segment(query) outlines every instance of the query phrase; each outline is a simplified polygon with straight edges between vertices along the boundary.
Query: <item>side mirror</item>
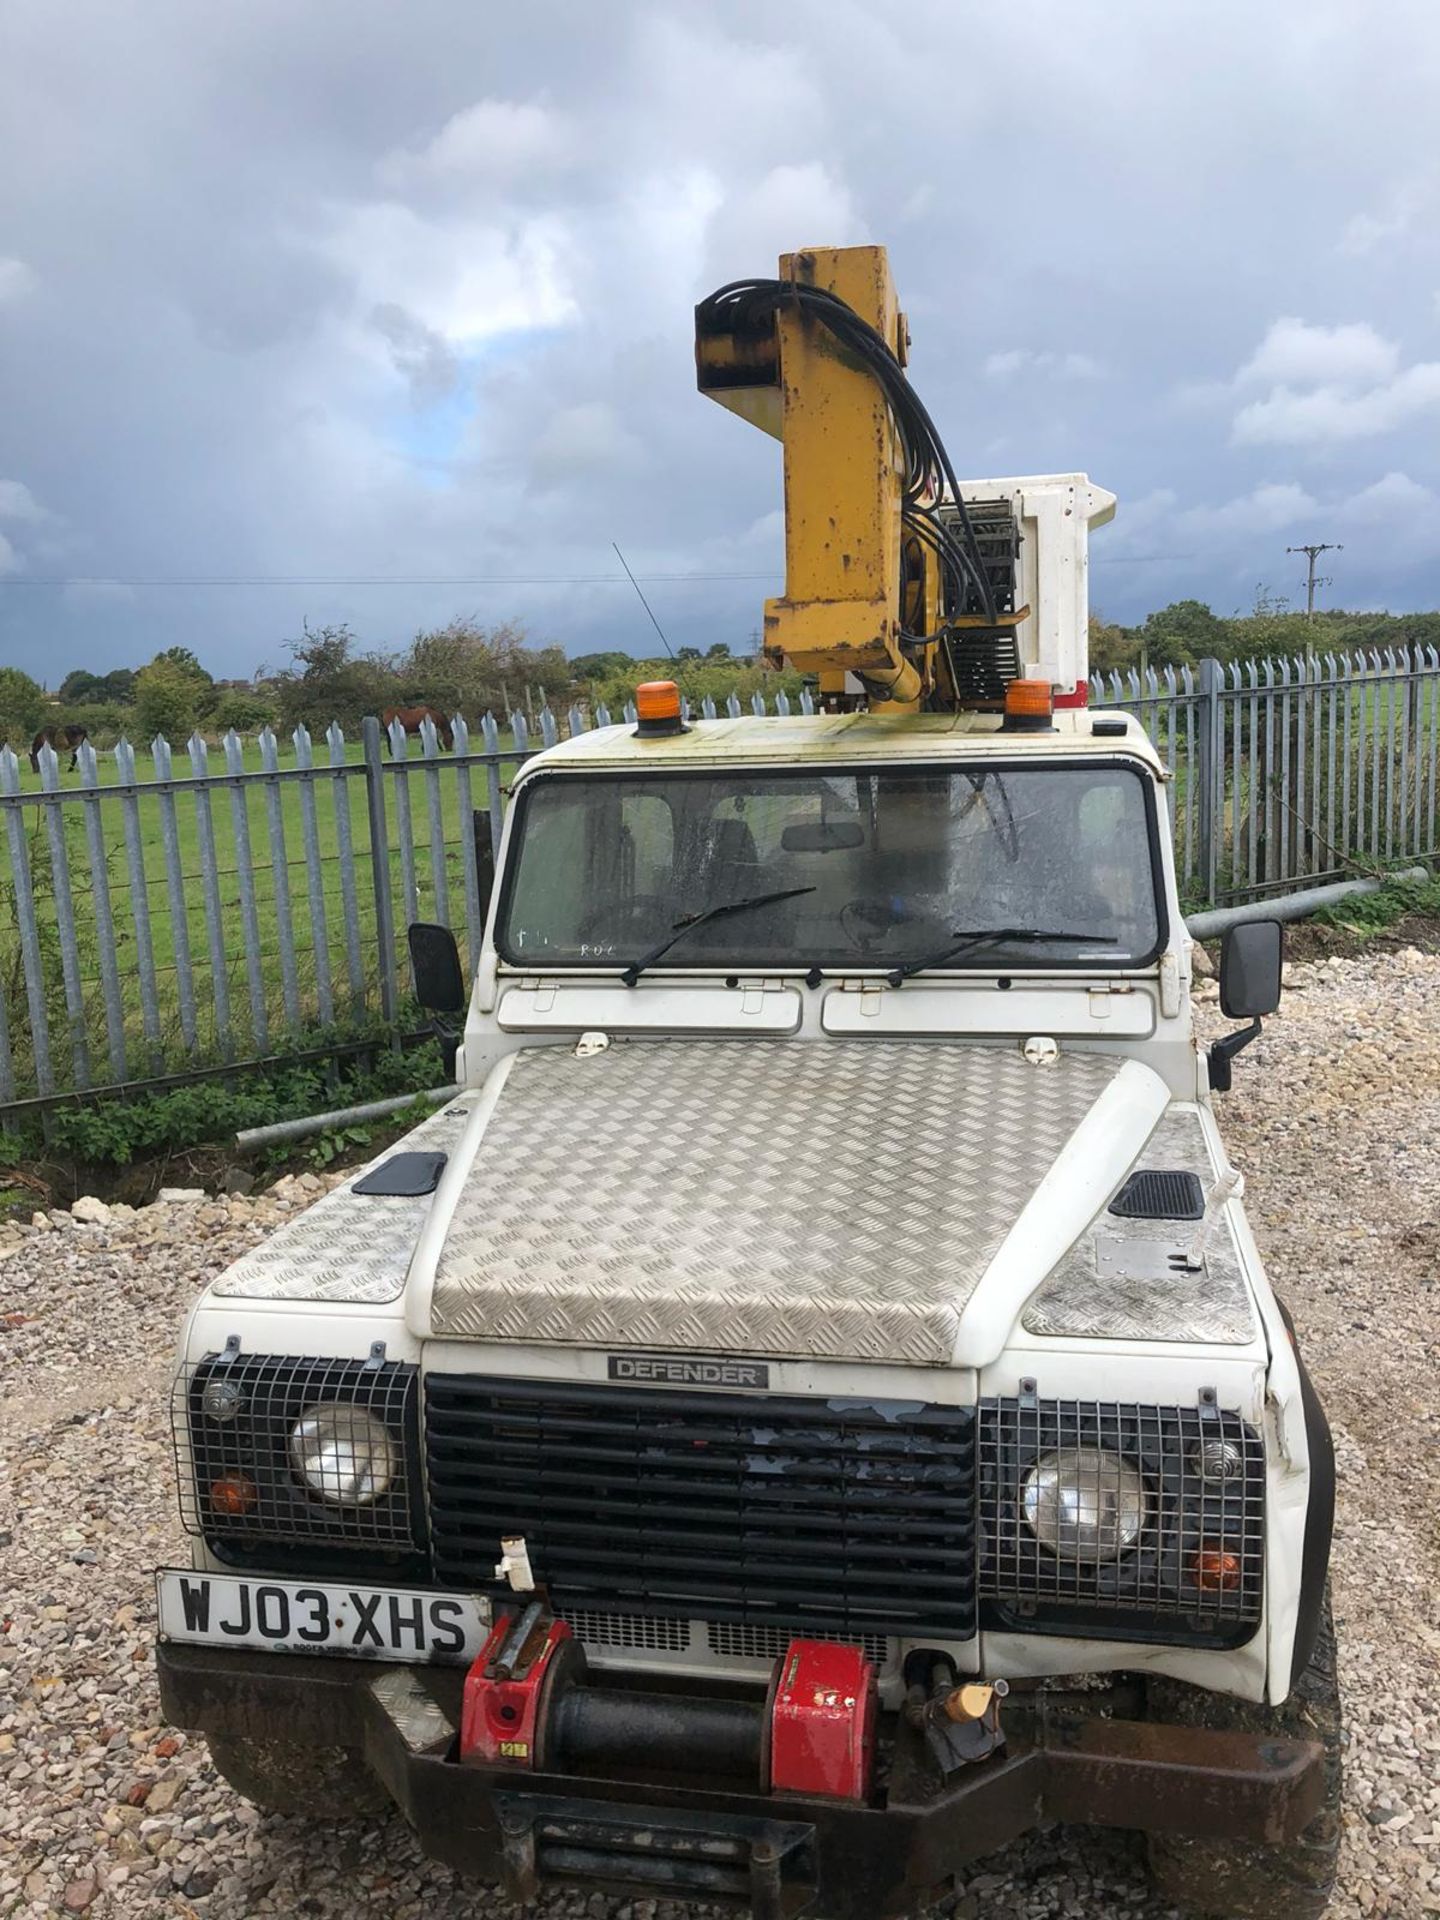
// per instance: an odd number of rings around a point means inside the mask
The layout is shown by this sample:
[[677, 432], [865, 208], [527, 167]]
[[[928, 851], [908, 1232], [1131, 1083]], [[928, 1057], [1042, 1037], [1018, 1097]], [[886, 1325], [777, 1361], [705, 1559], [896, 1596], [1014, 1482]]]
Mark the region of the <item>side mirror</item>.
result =
[[1212, 1091], [1228, 1092], [1232, 1085], [1232, 1059], [1259, 1034], [1261, 1018], [1275, 1011], [1281, 998], [1283, 938], [1279, 922], [1259, 921], [1235, 925], [1223, 936], [1220, 969], [1220, 1003], [1226, 1017], [1249, 1020], [1250, 1024], [1211, 1044], [1208, 1055], [1208, 1077]]
[[1275, 921], [1258, 921], [1232, 926], [1223, 936], [1219, 976], [1220, 1005], [1227, 1018], [1256, 1019], [1273, 1013], [1280, 1003], [1283, 948], [1281, 925]]
[[428, 1011], [439, 1014], [463, 1013], [467, 1003], [466, 987], [455, 937], [448, 927], [428, 923], [413, 923], [407, 931], [417, 1001]]

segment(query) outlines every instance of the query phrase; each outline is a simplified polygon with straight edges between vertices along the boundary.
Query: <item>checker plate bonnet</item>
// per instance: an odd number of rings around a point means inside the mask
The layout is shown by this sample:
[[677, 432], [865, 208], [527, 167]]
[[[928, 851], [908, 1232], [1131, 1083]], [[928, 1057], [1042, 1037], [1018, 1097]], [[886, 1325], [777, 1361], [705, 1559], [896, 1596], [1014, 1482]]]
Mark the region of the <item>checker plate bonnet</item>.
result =
[[964, 1306], [1040, 1179], [1122, 1064], [1115, 1056], [1072, 1054], [1036, 1069], [1015, 1051], [921, 1042], [685, 1041], [624, 1042], [582, 1061], [566, 1048], [525, 1048], [515, 1060], [459, 1199], [435, 1273], [430, 1324], [435, 1335], [949, 1365]]
[[211, 1287], [214, 1297], [382, 1304], [398, 1299], [403, 1293], [418, 1237], [431, 1208], [434, 1196], [396, 1197], [356, 1195], [352, 1188], [368, 1169], [397, 1152], [432, 1149], [453, 1152], [475, 1103], [473, 1094], [458, 1097], [366, 1167], [356, 1169], [350, 1179], [285, 1224], [229, 1267]]

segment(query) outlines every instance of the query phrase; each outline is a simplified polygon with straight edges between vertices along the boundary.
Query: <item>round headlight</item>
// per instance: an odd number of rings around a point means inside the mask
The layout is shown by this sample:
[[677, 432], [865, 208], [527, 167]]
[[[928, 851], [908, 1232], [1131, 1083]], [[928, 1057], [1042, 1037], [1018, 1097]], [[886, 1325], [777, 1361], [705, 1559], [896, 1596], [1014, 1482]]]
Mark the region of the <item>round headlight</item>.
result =
[[1136, 1543], [1145, 1524], [1147, 1505], [1142, 1475], [1122, 1457], [1096, 1448], [1062, 1448], [1041, 1455], [1023, 1478], [1020, 1501], [1023, 1518], [1041, 1544], [1061, 1558], [1086, 1562], [1114, 1559]]
[[304, 1411], [290, 1433], [289, 1452], [295, 1472], [311, 1492], [334, 1505], [351, 1506], [369, 1504], [383, 1494], [393, 1479], [397, 1468], [396, 1448], [389, 1428], [366, 1409], [350, 1402], [338, 1401], [313, 1405]]

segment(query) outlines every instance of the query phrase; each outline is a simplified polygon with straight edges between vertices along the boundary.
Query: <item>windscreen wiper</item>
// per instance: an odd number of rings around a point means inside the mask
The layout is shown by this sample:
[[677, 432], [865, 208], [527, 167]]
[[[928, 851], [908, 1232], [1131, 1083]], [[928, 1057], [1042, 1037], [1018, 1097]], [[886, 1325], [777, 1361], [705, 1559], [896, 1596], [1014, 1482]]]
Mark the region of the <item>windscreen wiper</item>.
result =
[[639, 959], [628, 965], [620, 975], [626, 987], [634, 987], [641, 974], [696, 928], [710, 921], [751, 908], [816, 892], [816, 887], [812, 885], [775, 890], [718, 904], [699, 913], [686, 916], [675, 922], [669, 935]]
[[957, 930], [951, 937], [952, 943], [939, 951], [896, 967], [886, 976], [890, 985], [898, 989], [908, 977], [939, 967], [973, 949], [984, 945], [1031, 943], [1049, 941], [1084, 944], [1093, 942], [1114, 945], [1104, 934], [1063, 930], [1009, 927], [969, 931]]

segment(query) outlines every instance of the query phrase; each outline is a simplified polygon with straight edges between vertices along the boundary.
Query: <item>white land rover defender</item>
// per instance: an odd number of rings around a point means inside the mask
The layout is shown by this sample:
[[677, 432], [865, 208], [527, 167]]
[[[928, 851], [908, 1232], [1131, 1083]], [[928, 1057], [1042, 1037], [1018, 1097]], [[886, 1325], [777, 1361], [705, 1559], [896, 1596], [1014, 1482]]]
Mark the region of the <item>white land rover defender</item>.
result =
[[[1036, 700], [1032, 675], [1004, 711], [689, 720], [668, 684], [643, 689], [637, 721], [582, 735], [528, 760], [515, 784], [456, 1065], [461, 1092], [439, 1114], [215, 1280], [186, 1324], [173, 1406], [193, 1567], [160, 1574], [158, 1663], [168, 1717], [207, 1734], [218, 1769], [256, 1803], [324, 1816], [393, 1798], [433, 1855], [527, 1895], [551, 1879], [860, 1920], [909, 1909], [968, 1862], [1048, 1819], [1144, 1829], [1162, 1888], [1205, 1911], [1298, 1919], [1324, 1909], [1338, 1840], [1339, 1712], [1325, 1587], [1334, 1476], [1326, 1424], [1258, 1257], [1212, 1108], [1235, 1046], [1197, 1047], [1161, 762], [1132, 718]], [[1221, 963], [1225, 1013], [1255, 1022], [1279, 997], [1279, 928], [1235, 932]], [[450, 934], [413, 929], [418, 997], [443, 1017], [468, 1003]], [[1047, 690], [1083, 679], [1083, 594], [1057, 660], [1038, 661]], [[1054, 536], [1084, 543], [1084, 515]]]
[[[1041, 731], [1006, 731], [1002, 718], [822, 716], [609, 727], [536, 756], [518, 778], [457, 1066], [463, 1092], [368, 1172], [334, 1191], [211, 1284], [188, 1321], [174, 1409], [195, 1570], [162, 1575], [159, 1661], [168, 1715], [207, 1732], [219, 1769], [257, 1802], [324, 1814], [391, 1793], [435, 1854], [525, 1891], [550, 1874], [706, 1896], [744, 1893], [758, 1913], [883, 1914], [1045, 1817], [1147, 1828], [1162, 1883], [1211, 1911], [1302, 1915], [1321, 1910], [1337, 1832], [1338, 1716], [1325, 1596], [1332, 1476], [1326, 1427], [1248, 1230], [1192, 1027], [1188, 943], [1175, 892], [1161, 766], [1133, 720], [1073, 709]], [[1278, 929], [1246, 928], [1224, 958], [1226, 1011], [1264, 1014], [1278, 994]], [[461, 998], [455, 950], [442, 929], [416, 939], [422, 995], [446, 1012]]]

